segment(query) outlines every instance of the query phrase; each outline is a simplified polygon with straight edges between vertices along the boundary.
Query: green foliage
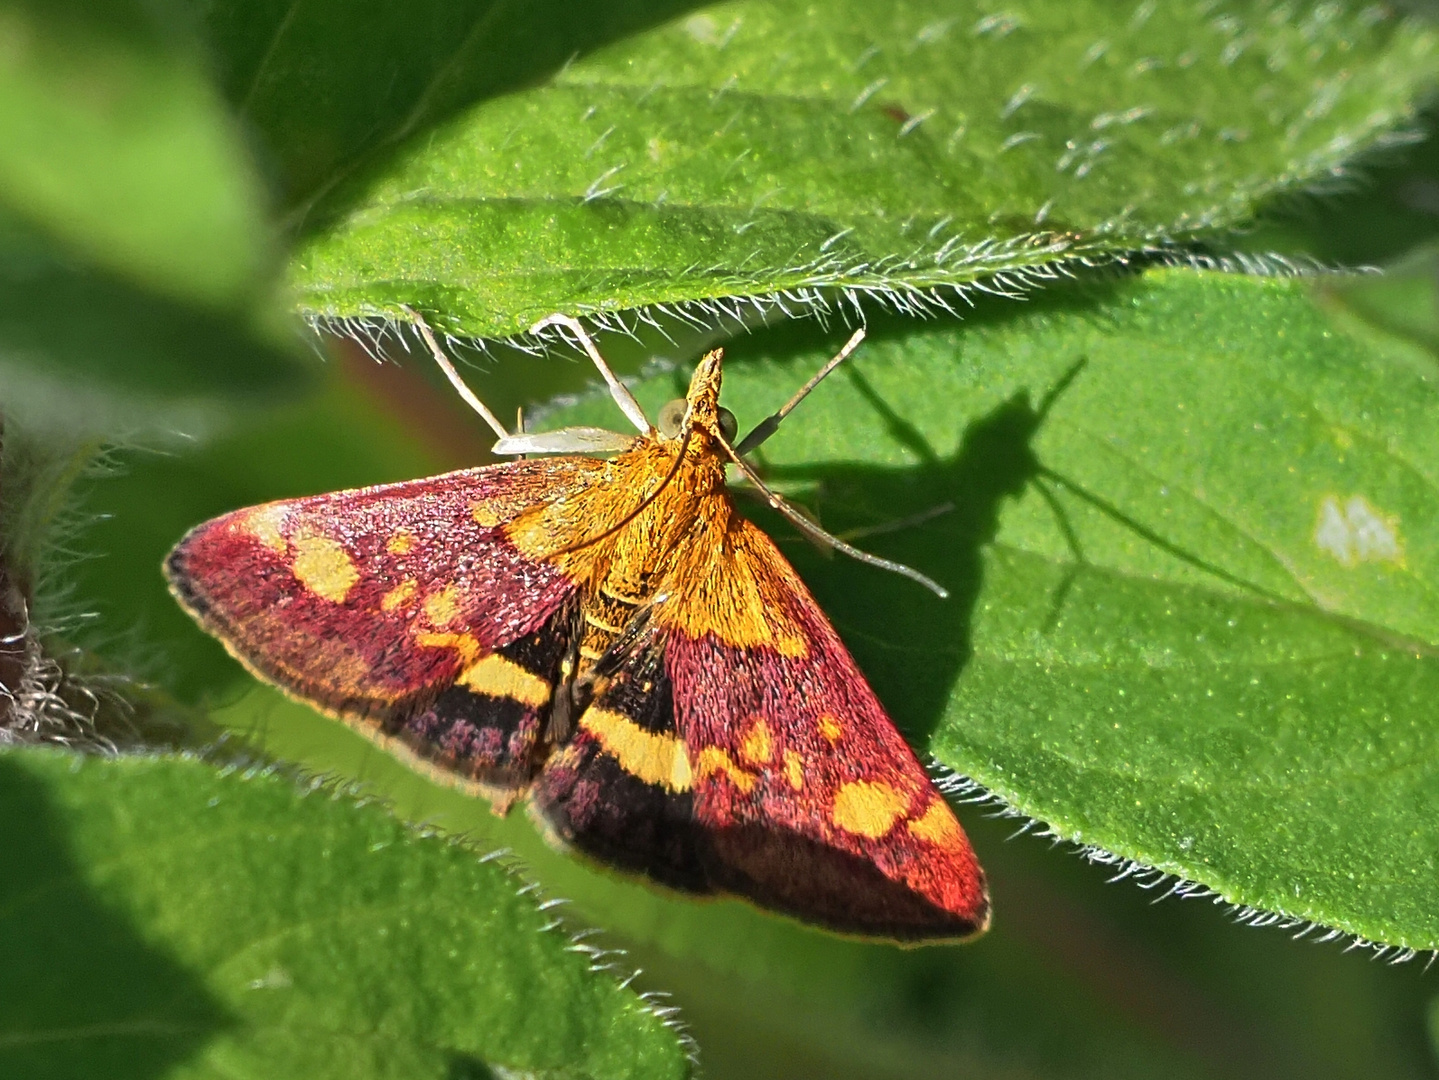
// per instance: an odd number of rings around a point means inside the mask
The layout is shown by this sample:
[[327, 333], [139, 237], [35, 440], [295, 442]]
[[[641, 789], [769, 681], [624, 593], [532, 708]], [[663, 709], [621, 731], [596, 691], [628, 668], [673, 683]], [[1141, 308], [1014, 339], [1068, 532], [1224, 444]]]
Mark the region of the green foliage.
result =
[[113, 435], [176, 425], [194, 433], [234, 407], [300, 388], [304, 376], [268, 303], [275, 259], [259, 179], [194, 46], [171, 5], [106, 0], [87, 4], [8, 2], [0, 6], [0, 386], [8, 415], [70, 432], [80, 429]]
[[[764, 451], [769, 470], [836, 532], [872, 528], [952, 501], [955, 510], [923, 525], [872, 539], [869, 548], [931, 574], [954, 594], [947, 605], [927, 597], [910, 582], [820, 555], [798, 540], [785, 546], [898, 720], [942, 761], [1063, 837], [1211, 887], [1229, 901], [1332, 926], [1377, 941], [1423, 950], [1439, 947], [1432, 897], [1439, 839], [1439, 755], [1430, 714], [1439, 694], [1439, 427], [1439, 386], [1427, 360], [1344, 333], [1314, 305], [1306, 282], [1164, 270], [1023, 306], [989, 304], [960, 326], [921, 330], [887, 325], [845, 373], [819, 389]], [[824, 358], [823, 352], [768, 351], [762, 345], [731, 365], [724, 399], [744, 424], [772, 413]], [[663, 375], [636, 389], [651, 413], [676, 390]], [[602, 423], [614, 407], [600, 399], [553, 422]]]
[[[1210, 905], [1161, 904], [961, 808], [995, 889], [996, 930], [974, 946], [906, 952], [842, 941], [728, 900], [703, 905], [657, 893], [551, 850], [520, 812], [505, 818], [402, 767], [342, 727], [257, 685], [166, 596], [157, 563], [188, 526], [234, 506], [473, 465], [487, 442], [416, 356], [382, 368], [345, 346], [321, 373], [295, 342], [293, 312], [360, 332], [415, 306], [452, 335], [491, 337], [473, 385], [502, 417], [592, 383], [592, 369], [497, 341], [558, 308], [656, 332], [601, 335], [604, 350], [635, 382], [650, 410], [682, 390], [689, 362], [739, 323], [755, 332], [730, 344], [725, 403], [752, 423], [786, 399], [842, 337], [839, 327], [778, 318], [801, 307], [866, 312], [871, 338], [758, 455], [768, 480], [865, 548], [917, 565], [953, 590], [942, 603], [905, 580], [819, 552], [762, 507], [753, 513], [798, 566], [912, 743], [1061, 837], [1276, 919], [1308, 920], [1400, 950], [1439, 947], [1434, 725], [1439, 624], [1439, 401], [1439, 143], [1405, 149], [1435, 82], [1436, 28], [1376, 5], [1019, 0], [1002, 8], [968, 4], [590, 2], [36, 3], [0, 2], [0, 571], [42, 625], [53, 612], [34, 583], [75, 549], [104, 556], [66, 569], [64, 612], [95, 611], [80, 664], [149, 680], [148, 702], [225, 726], [271, 757], [362, 783], [385, 807], [183, 757], [93, 760], [27, 750], [0, 758], [5, 1001], [0, 1071], [26, 1075], [650, 1076], [684, 1073], [683, 1049], [634, 989], [674, 989], [717, 1076], [1412, 1077], [1432, 1073], [1422, 978], [1228, 924]], [[648, 970], [629, 988], [590, 970], [507, 873], [477, 857], [502, 846]], [[1264, 253], [1394, 266], [1394, 273], [1274, 281], [1217, 272]], [[121, 476], [84, 467], [105, 438], [148, 444], [177, 432], [206, 440], [125, 455]], [[588, 394], [529, 423], [621, 422], [607, 397]], [[58, 532], [75, 478], [93, 524], [79, 540]], [[1020, 281], [1048, 286], [1022, 304], [1002, 295]], [[962, 320], [903, 318], [949, 305]]]
[[402, 825], [382, 809], [318, 787], [306, 794], [288, 777], [227, 771], [186, 759], [87, 760], [59, 752], [28, 750], [0, 755], [0, 822], [5, 870], [0, 876], [5, 1017], [0, 1023], [0, 1071], [12, 1076], [211, 1077], [484, 1077], [498, 1073], [574, 1077], [676, 1077], [687, 1070], [671, 1031], [608, 974], [596, 974], [518, 881], [495, 864], [482, 865], [471, 850]]
[[993, 15], [932, 0], [876, 13], [862, 0], [816, 5], [789, 1], [721, 5], [590, 55], [540, 87], [486, 102], [399, 154], [352, 196], [350, 216], [300, 249], [290, 272], [303, 309], [327, 318], [399, 313], [399, 302], [418, 307], [456, 335], [509, 337], [553, 310], [607, 311], [784, 293], [792, 304], [820, 302], [814, 290], [891, 291], [920, 309], [949, 299], [916, 291], [1032, 271], [1058, 259], [1097, 258], [1191, 237], [1250, 217], [1260, 198], [1335, 174], [1347, 158], [1410, 118], [1414, 90], [1431, 83], [1438, 52], [1433, 34], [1376, 14], [1252, 4], [1221, 14], [1203, 5], [1147, 4], [1120, 20], [1109, 3], [1032, 0]]

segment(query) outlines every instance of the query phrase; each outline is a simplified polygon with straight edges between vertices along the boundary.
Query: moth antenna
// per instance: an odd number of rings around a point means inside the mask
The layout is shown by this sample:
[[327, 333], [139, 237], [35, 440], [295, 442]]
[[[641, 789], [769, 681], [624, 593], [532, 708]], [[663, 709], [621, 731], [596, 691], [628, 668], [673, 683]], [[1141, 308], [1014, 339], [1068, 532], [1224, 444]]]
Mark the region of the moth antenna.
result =
[[528, 330], [533, 335], [552, 325], [563, 326], [575, 334], [579, 342], [608, 384], [612, 397], [620, 409], [642, 434], [653, 434], [655, 430], [635, 398], [613, 372], [599, 352], [595, 343], [579, 321], [561, 313], [556, 313], [538, 321]]
[[781, 423], [787, 416], [809, 393], [856, 349], [866, 336], [866, 330], [862, 327], [857, 329], [837, 354], [831, 359], [806, 383], [794, 395], [778, 412], [762, 421], [739, 442], [734, 449], [734, 453], [745, 454], [755, 449], [775, 433]]
[[647, 507], [656, 500], [677, 475], [683, 463], [685, 454], [692, 432], [686, 429], [674, 464], [654, 492], [645, 497], [635, 508], [614, 526], [596, 535], [554, 553], [550, 557], [571, 553], [596, 543], [621, 530], [636, 518]]
[[904, 564], [879, 557], [856, 548], [819, 527], [800, 514], [781, 497], [768, 488], [753, 469], [725, 439], [717, 430], [713, 435], [742, 474], [763, 494], [770, 505], [803, 532], [821, 542], [861, 562], [891, 571], [914, 581], [927, 588], [941, 599], [948, 599], [950, 594], [945, 588], [924, 574]]
[[437, 363], [461, 398], [503, 439], [509, 435], [500, 422], [464, 382], [447, 356], [443, 352], [424, 318], [407, 305], [401, 304], [400, 308], [413, 320], [413, 324], [425, 342]]

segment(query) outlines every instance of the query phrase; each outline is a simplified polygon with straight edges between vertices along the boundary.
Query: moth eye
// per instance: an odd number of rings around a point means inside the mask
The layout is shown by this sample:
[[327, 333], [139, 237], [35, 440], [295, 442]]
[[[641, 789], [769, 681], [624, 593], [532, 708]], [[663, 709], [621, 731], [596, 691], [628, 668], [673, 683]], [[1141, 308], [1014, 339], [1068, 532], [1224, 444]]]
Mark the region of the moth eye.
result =
[[720, 431], [726, 442], [733, 444], [737, 434], [737, 421], [733, 413], [721, 406], [718, 410], [718, 424]]
[[674, 438], [678, 437], [687, 409], [687, 401], [683, 398], [671, 400], [660, 411], [657, 425], [661, 433], [668, 438]]

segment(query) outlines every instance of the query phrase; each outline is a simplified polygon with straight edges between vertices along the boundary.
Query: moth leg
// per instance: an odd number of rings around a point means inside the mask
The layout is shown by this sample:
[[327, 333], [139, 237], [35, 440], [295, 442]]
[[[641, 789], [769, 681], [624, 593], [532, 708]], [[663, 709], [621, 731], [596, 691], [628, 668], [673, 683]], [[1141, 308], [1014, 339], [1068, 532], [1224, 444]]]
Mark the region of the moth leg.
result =
[[592, 427], [571, 427], [543, 433], [520, 433], [502, 438], [495, 443], [491, 451], [498, 455], [512, 455], [560, 453], [617, 453], [627, 449], [635, 442], [634, 437]]
[[529, 330], [533, 335], [552, 325], [563, 326], [574, 334], [609, 386], [612, 397], [620, 409], [636, 427], [641, 434], [650, 435], [655, 431], [635, 398], [613, 372], [599, 352], [595, 343], [579, 321], [562, 313], [556, 313], [538, 321]]
[[613, 641], [598, 655], [582, 673], [574, 674], [582, 659], [580, 647], [584, 639], [583, 627], [584, 617], [581, 611], [579, 625], [573, 633], [573, 652], [567, 662], [569, 675], [563, 678], [552, 709], [547, 735], [552, 745], [563, 746], [573, 737], [578, 720], [594, 701], [604, 696], [617, 674], [630, 664], [638, 653], [653, 646], [656, 636], [649, 622], [649, 607], [641, 607], [629, 618]]
[[803, 533], [835, 550], [867, 564], [905, 576], [927, 588], [942, 600], [950, 596], [943, 586], [917, 570], [904, 564], [876, 556], [858, 549], [816, 525], [792, 506], [789, 502], [769, 488], [750, 465], [724, 438], [722, 434], [715, 432], [713, 436], [721, 448], [744, 477], [762, 494], [769, 505], [785, 517]]
[[851, 540], [904, 531], [954, 511], [956, 507], [954, 501], [945, 501], [920, 512], [901, 518], [884, 521], [868, 526], [863, 526], [845, 530], [834, 534], [842, 539]]
[[570, 626], [564, 655], [560, 660], [553, 699], [547, 719], [543, 742], [546, 749], [565, 745], [573, 736], [577, 718], [587, 705], [577, 688], [583, 620], [579, 604], [570, 616]]
[[416, 329], [426, 344], [435, 360], [459, 395], [491, 428], [503, 440], [509, 435], [501, 423], [463, 381], [449, 359], [438, 344], [429, 325], [416, 311], [403, 304], [399, 307], [410, 316]]

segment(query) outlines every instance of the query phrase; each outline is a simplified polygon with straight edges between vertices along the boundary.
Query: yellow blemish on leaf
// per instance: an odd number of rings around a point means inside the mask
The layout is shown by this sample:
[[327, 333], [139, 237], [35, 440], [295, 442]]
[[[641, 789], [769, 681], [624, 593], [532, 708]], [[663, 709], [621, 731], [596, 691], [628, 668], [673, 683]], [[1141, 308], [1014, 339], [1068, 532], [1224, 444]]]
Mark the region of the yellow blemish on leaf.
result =
[[295, 555], [291, 568], [296, 579], [317, 596], [335, 603], [343, 603], [350, 589], [359, 580], [359, 574], [348, 554], [338, 541], [325, 536], [303, 535], [294, 539]]
[[409, 603], [417, 593], [417, 584], [415, 580], [407, 578], [388, 592], [381, 600], [381, 609], [385, 612], [391, 612]]
[[460, 591], [455, 585], [451, 584], [427, 596], [423, 604], [425, 615], [434, 626], [442, 627], [454, 621], [459, 617], [460, 611], [459, 603]]
[[615, 758], [625, 771], [647, 783], [658, 785], [676, 793], [689, 790], [693, 785], [693, 775], [685, 746], [678, 737], [650, 732], [620, 713], [598, 708], [590, 708], [580, 717], [579, 726], [594, 735], [606, 753]]
[[548, 703], [551, 696], [551, 688], [548, 682], [499, 654], [491, 654], [468, 666], [458, 677], [457, 682], [475, 692], [498, 698], [509, 698], [529, 706], [538, 708]]
[[273, 504], [255, 509], [244, 516], [239, 524], [241, 528], [252, 535], [266, 547], [279, 554], [287, 554], [288, 547], [282, 528], [288, 513], [287, 507], [283, 504]]
[[757, 777], [739, 767], [723, 749], [711, 746], [703, 749], [694, 764], [694, 773], [697, 778], [704, 779], [710, 776], [722, 774], [728, 777], [741, 792], [746, 794], [753, 790], [757, 782]]
[[921, 817], [910, 822], [908, 826], [910, 832], [918, 838], [942, 848], [951, 848], [956, 846], [963, 835], [959, 824], [950, 808], [943, 801], [934, 801]]
[[845, 831], [872, 839], [876, 839], [886, 834], [908, 807], [908, 797], [888, 784], [878, 781], [855, 781], [844, 784], [836, 793], [832, 816], [834, 824]]
[[1403, 548], [1398, 531], [1398, 519], [1384, 514], [1371, 505], [1363, 496], [1353, 495], [1341, 506], [1339, 499], [1328, 495], [1320, 505], [1314, 536], [1315, 545], [1346, 567], [1353, 568], [1363, 563], [1386, 562], [1402, 565], [1404, 560]]
[[803, 762], [799, 753], [788, 749], [784, 754], [784, 761], [786, 777], [791, 787], [797, 792], [803, 789]]
[[479, 642], [473, 635], [466, 633], [420, 633], [415, 636], [416, 643], [421, 646], [454, 648], [459, 654], [461, 663], [467, 667], [474, 663], [481, 650]]
[[839, 719], [831, 714], [825, 713], [818, 718], [817, 724], [820, 732], [826, 740], [833, 744], [837, 743], [843, 735], [843, 729]]
[[406, 555], [413, 551], [416, 545], [416, 541], [412, 533], [405, 530], [398, 530], [386, 541], [386, 551], [391, 554]]
[[476, 503], [472, 509], [472, 516], [475, 522], [483, 527], [490, 528], [500, 524], [501, 519], [486, 503]]
[[740, 756], [750, 763], [756, 765], [765, 765], [770, 762], [773, 751], [771, 732], [762, 717], [756, 717], [751, 727], [742, 740], [739, 749]]

